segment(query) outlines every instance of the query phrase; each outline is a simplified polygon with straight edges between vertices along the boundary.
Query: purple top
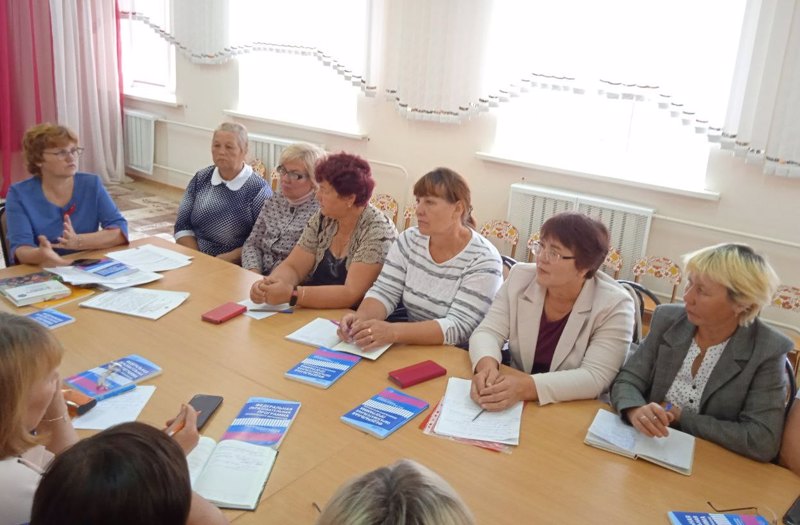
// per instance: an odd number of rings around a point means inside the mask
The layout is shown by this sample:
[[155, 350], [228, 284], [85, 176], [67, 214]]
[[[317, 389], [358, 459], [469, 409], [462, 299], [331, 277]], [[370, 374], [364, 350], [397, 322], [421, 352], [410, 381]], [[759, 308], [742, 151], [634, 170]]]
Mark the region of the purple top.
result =
[[541, 316], [536, 348], [534, 358], [531, 374], [549, 372], [552, 360], [558, 343], [565, 327], [570, 316], [571, 312], [560, 319], [552, 322], [547, 320], [544, 309]]

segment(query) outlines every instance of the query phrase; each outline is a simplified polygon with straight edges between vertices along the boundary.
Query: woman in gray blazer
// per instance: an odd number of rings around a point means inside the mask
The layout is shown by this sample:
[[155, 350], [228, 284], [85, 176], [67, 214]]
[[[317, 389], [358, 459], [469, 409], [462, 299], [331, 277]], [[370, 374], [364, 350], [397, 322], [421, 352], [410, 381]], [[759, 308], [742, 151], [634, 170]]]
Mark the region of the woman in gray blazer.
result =
[[[607, 228], [600, 222], [580, 213], [567, 212], [555, 215], [545, 222], [541, 230], [541, 241], [532, 246], [537, 264], [516, 264], [500, 289], [486, 317], [470, 338], [470, 356], [474, 369], [471, 397], [485, 410], [501, 410], [520, 400], [537, 401], [541, 404], [578, 399], [595, 398], [608, 388], [621, 367], [632, 338], [633, 324], [633, 301], [625, 290], [611, 278], [597, 271], [604, 260], [609, 246]], [[512, 369], [500, 368], [502, 347], [508, 339]]]
[[688, 276], [683, 305], [664, 305], [656, 308], [648, 335], [636, 353], [631, 356], [614, 382], [611, 393], [612, 404], [624, 419], [645, 435], [653, 437], [666, 436], [670, 426], [716, 443], [735, 452], [760, 461], [771, 461], [778, 453], [784, 421], [785, 391], [784, 359], [793, 346], [789, 339], [757, 319], [760, 309], [768, 304], [777, 286], [778, 278], [768, 263], [748, 246], [740, 244], [723, 244], [699, 250], [687, 256], [685, 263]]

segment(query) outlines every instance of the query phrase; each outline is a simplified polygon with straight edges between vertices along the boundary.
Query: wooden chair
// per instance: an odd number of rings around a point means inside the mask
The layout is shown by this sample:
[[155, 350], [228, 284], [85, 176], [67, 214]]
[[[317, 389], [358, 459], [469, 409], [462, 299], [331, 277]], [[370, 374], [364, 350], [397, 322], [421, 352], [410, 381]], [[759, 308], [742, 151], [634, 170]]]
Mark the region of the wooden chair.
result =
[[416, 201], [412, 201], [411, 204], [407, 205], [404, 210], [403, 217], [404, 215], [404, 223], [403, 230], [408, 229], [411, 225], [413, 220], [415, 220], [415, 214], [417, 206]]
[[488, 239], [495, 238], [511, 246], [510, 257], [514, 258], [519, 238], [518, 229], [509, 222], [504, 220], [492, 220], [487, 222], [480, 228], [480, 234]]
[[620, 273], [623, 266], [623, 260], [621, 255], [617, 249], [613, 247], [611, 247], [602, 265], [605, 268], [613, 272], [613, 277], [615, 280], [619, 278]]
[[254, 172], [260, 176], [263, 179], [270, 183], [273, 192], [277, 191], [277, 186], [279, 177], [276, 171], [273, 170], [272, 174], [268, 176], [268, 171], [265, 165], [259, 158], [255, 158], [249, 163]]
[[[666, 257], [651, 256], [639, 260], [633, 267], [634, 282], [639, 283], [642, 277], [646, 275], [666, 280], [673, 285], [672, 291], [669, 302], [674, 302], [678, 287], [682, 280], [682, 272], [679, 266], [670, 259]], [[644, 296], [645, 304], [645, 315], [643, 319], [643, 323], [646, 331], [649, 331], [649, 323], [656, 305], [650, 298]]]
[[540, 232], [537, 231], [530, 236], [526, 244], [527, 250], [527, 256], [526, 260], [530, 263], [534, 261], [533, 246], [534, 243], [540, 241]]
[[378, 194], [371, 197], [370, 204], [371, 204], [385, 214], [395, 225], [397, 222], [399, 207], [397, 201], [391, 195], [385, 194]]
[[[793, 312], [800, 312], [800, 287], [785, 285], [780, 285], [773, 296], [770, 306]], [[796, 332], [786, 333], [793, 340], [795, 344], [794, 350], [787, 355], [787, 357], [796, 372], [800, 366], [800, 333]]]

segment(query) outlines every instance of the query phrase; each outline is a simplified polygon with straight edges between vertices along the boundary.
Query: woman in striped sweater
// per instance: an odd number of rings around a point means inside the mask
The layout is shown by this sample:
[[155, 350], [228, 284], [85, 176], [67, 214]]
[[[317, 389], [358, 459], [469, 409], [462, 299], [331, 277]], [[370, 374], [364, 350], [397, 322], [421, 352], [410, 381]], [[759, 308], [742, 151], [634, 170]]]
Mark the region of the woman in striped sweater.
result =
[[[390, 250], [378, 279], [370, 289], [356, 312], [346, 314], [340, 323], [339, 336], [367, 351], [391, 343], [438, 345], [442, 344], [464, 345], [487, 311], [502, 282], [502, 263], [497, 249], [474, 230], [470, 191], [463, 177], [448, 168], [437, 168], [421, 178], [414, 187], [418, 225], [404, 231]], [[407, 322], [390, 323], [385, 320], [402, 305], [407, 312]]]

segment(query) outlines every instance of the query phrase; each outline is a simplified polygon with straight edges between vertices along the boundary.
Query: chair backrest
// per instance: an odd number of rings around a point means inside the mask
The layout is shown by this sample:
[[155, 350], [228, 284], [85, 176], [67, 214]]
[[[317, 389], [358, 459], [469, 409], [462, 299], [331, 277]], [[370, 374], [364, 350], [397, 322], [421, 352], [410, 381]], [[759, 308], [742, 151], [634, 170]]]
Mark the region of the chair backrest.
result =
[[786, 397], [785, 416], [788, 416], [790, 409], [797, 393], [796, 377], [794, 368], [788, 356], [785, 362], [785, 369], [787, 377], [787, 390]]
[[509, 222], [504, 220], [489, 220], [480, 228], [479, 233], [488, 239], [495, 238], [511, 246], [510, 257], [514, 258], [519, 238], [518, 229]]
[[678, 287], [682, 280], [682, 273], [680, 267], [667, 257], [650, 256], [639, 260], [633, 267], [634, 281], [638, 283], [643, 275], [648, 275], [659, 279], [663, 279], [673, 284], [672, 292], [669, 303], [674, 302]]
[[786, 285], [780, 285], [774, 295], [770, 305], [779, 308], [795, 312], [800, 312], [800, 288]]
[[413, 200], [410, 204], [405, 207], [403, 214], [404, 219], [404, 223], [403, 230], [408, 229], [412, 224], [416, 217], [415, 213], [417, 208], [416, 200]]
[[10, 257], [9, 248], [7, 237], [7, 221], [5, 203], [1, 203], [0, 206], [0, 247], [2, 250], [3, 258], [5, 263], [5, 267], [9, 267], [13, 265], [13, 262]]
[[527, 252], [527, 257], [526, 259], [528, 263], [533, 262], [534, 258], [533, 249], [533, 243], [540, 241], [540, 233], [541, 232], [537, 231], [531, 235], [528, 240], [526, 244]]
[[370, 202], [372, 205], [378, 209], [388, 217], [389, 217], [392, 222], [396, 224], [397, 222], [399, 207], [396, 199], [388, 194], [376, 194], [371, 197]]
[[502, 264], [503, 266], [502, 270], [503, 274], [503, 280], [506, 280], [511, 269], [518, 261], [511, 257], [503, 255], [501, 255]]
[[646, 307], [646, 303], [650, 302], [656, 306], [660, 304], [659, 300], [653, 292], [641, 284], [633, 281], [623, 280], [616, 281], [630, 294], [634, 302], [635, 315], [634, 316], [634, 326], [633, 343], [638, 345], [644, 337], [644, 325], [643, 321], [645, 317]]
[[602, 262], [602, 267], [606, 268], [612, 271], [614, 273], [612, 275], [614, 279], [618, 279], [620, 273], [623, 266], [623, 259], [618, 249], [611, 247], [603, 263]]
[[271, 174], [269, 173], [267, 168], [260, 158], [255, 158], [249, 163], [254, 172], [269, 183], [271, 184], [271, 188], [273, 192], [277, 190], [277, 186], [279, 178], [277, 171], [273, 170]]

